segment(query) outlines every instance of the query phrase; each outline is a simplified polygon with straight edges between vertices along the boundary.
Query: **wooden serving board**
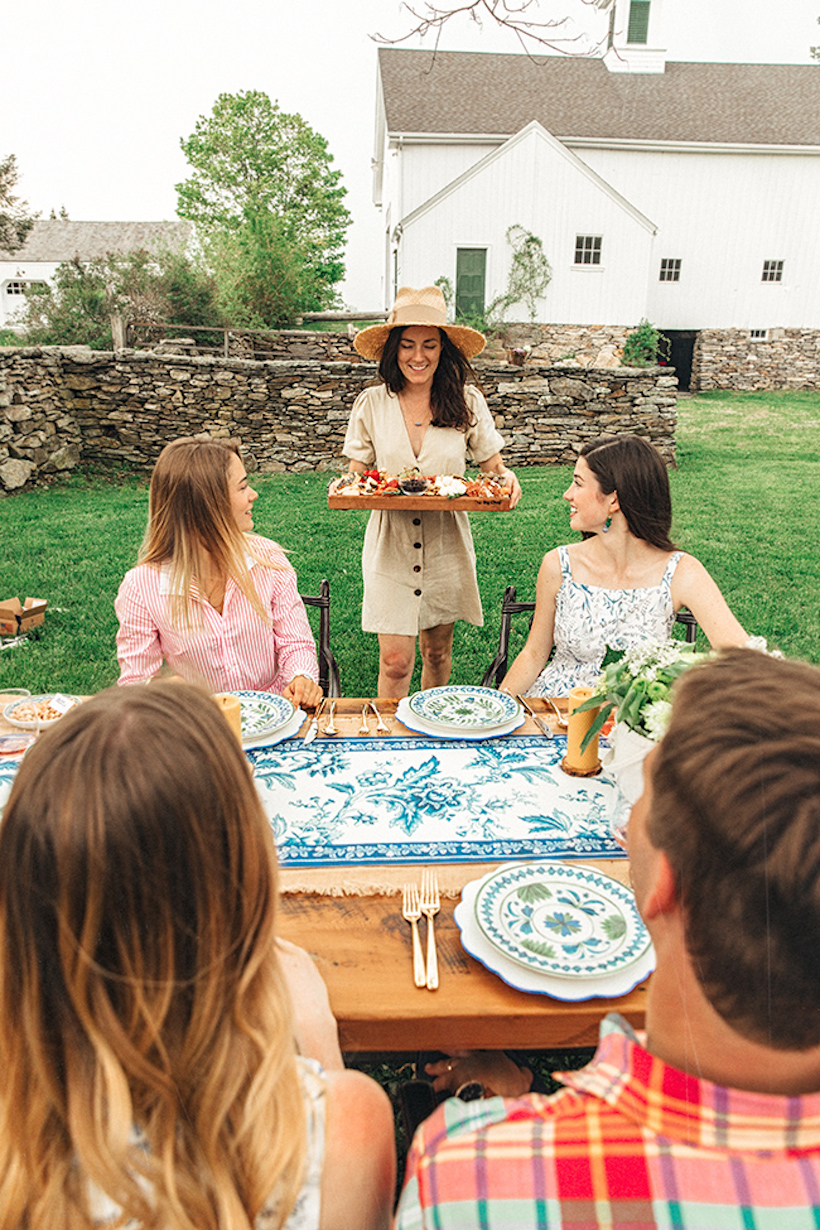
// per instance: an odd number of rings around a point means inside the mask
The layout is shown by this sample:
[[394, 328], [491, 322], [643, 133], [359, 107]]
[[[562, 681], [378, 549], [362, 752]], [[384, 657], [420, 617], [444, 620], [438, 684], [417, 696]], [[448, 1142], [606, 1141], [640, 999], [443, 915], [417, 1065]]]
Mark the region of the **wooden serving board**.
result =
[[489, 511], [505, 511], [510, 509], [510, 496], [505, 496], [497, 499], [462, 496], [453, 498], [437, 495], [376, 495], [354, 494], [343, 491], [336, 492], [332, 491], [328, 493], [328, 505], [329, 509], [354, 510], [432, 511], [462, 511], [466, 512]]

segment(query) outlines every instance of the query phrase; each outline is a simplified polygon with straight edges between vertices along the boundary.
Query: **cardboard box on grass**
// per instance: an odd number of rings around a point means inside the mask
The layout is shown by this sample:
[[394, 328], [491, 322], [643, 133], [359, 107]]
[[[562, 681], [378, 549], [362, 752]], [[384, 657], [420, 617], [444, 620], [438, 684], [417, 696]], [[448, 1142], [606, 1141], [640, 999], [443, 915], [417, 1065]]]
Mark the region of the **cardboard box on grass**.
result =
[[13, 636], [43, 624], [45, 611], [48, 604], [46, 600], [27, 596], [22, 604], [17, 596], [6, 600], [0, 600], [0, 635]]

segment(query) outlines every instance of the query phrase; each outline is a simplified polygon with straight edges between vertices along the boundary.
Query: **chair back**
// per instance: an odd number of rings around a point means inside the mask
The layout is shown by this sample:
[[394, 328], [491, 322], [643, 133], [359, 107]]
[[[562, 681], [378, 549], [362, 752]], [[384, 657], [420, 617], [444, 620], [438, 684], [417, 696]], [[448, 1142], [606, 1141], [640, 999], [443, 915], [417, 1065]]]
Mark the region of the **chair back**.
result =
[[337, 697], [341, 696], [338, 665], [330, 647], [330, 591], [329, 582], [326, 578], [321, 581], [318, 595], [300, 595], [304, 605], [319, 608], [319, 649], [318, 653], [319, 669], [319, 683], [324, 696]]
[[[498, 649], [481, 681], [482, 686], [499, 687], [507, 672], [510, 634], [513, 616], [522, 612], [530, 612], [529, 625], [531, 625], [536, 602], [524, 602], [516, 600], [516, 586], [507, 586], [502, 603]], [[683, 608], [675, 614], [675, 621], [685, 626], [685, 639], [687, 643], [694, 644], [697, 638], [699, 626], [695, 618], [687, 608]]]

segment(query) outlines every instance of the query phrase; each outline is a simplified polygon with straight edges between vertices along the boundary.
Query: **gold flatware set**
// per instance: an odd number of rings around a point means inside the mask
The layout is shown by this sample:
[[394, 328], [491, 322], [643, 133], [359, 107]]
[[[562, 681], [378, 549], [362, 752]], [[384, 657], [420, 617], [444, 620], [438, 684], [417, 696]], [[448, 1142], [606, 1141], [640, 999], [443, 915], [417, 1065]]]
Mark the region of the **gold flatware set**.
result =
[[[414, 982], [416, 986], [434, 990], [439, 987], [439, 976], [434, 924], [434, 917], [440, 910], [440, 895], [435, 871], [426, 868], [422, 873], [421, 889], [418, 885], [406, 883], [403, 888], [402, 915], [411, 926], [413, 949]], [[426, 967], [417, 923], [423, 915], [427, 920], [427, 946]]]

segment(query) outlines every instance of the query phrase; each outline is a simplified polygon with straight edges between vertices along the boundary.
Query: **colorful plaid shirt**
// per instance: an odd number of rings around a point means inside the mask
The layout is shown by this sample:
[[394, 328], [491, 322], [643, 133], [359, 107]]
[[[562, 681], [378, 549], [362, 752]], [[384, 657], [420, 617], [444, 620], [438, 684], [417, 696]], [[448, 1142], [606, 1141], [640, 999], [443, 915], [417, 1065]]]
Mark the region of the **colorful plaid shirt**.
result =
[[418, 1129], [408, 1158], [407, 1177], [397, 1213], [396, 1230], [424, 1228], [447, 1230], [657, 1230], [800, 1230], [820, 1227], [820, 1093], [800, 1097], [774, 1096], [722, 1088], [672, 1068], [646, 1051], [628, 1025], [614, 1013], [602, 1023], [599, 1046], [592, 1062], [582, 1070], [558, 1074], [566, 1087], [551, 1097], [532, 1094], [516, 1100], [496, 1098], [469, 1103], [449, 1099]]

